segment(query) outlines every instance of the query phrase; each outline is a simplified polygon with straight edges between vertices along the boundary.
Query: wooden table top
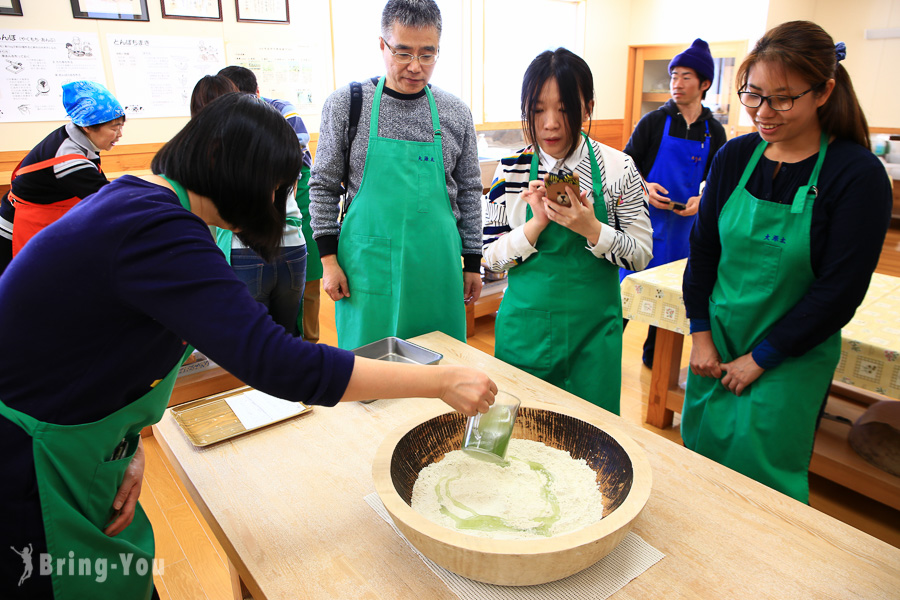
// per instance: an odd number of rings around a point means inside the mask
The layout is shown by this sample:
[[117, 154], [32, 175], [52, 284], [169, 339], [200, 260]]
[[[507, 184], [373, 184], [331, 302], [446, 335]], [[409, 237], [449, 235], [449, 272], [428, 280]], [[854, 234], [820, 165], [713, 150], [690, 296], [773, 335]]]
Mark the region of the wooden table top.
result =
[[[454, 599], [452, 592], [362, 499], [374, 490], [371, 465], [377, 448], [387, 433], [419, 415], [439, 409], [442, 403], [435, 399], [380, 400], [371, 404], [343, 403], [334, 408], [315, 407], [312, 413], [203, 449], [193, 447], [168, 412], [153, 431], [254, 598], [377, 598]], [[699, 598], [895, 598], [900, 585], [900, 550], [588, 403], [441, 333], [431, 333], [410, 340], [445, 355], [442, 364], [465, 364], [486, 370], [498, 385], [524, 400], [585, 409], [632, 438], [646, 451], [653, 471], [652, 493], [643, 513], [636, 519], [633, 531], [667, 556], [613, 596], [618, 599]]]

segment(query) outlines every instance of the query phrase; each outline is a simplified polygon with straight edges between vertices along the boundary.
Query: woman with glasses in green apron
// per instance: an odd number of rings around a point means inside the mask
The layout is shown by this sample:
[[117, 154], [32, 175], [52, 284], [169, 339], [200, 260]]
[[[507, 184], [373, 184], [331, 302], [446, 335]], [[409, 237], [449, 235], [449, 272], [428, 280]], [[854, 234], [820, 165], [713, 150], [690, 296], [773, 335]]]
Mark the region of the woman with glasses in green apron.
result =
[[[622, 314], [618, 269], [642, 270], [652, 257], [652, 239], [646, 187], [630, 156], [589, 139], [581, 128], [589, 120], [594, 104], [593, 77], [585, 60], [563, 48], [538, 55], [526, 70], [522, 92], [523, 129], [530, 145], [518, 154], [500, 161], [485, 204], [483, 256], [492, 270], [508, 270], [508, 285], [497, 316], [495, 356], [618, 415], [621, 386]], [[548, 197], [547, 176], [579, 175], [580, 195], [568, 187], [568, 202], [561, 203]]]
[[123, 176], [77, 204], [71, 211], [33, 237], [0, 279], [0, 326], [5, 342], [0, 349], [0, 484], [0, 537], [8, 557], [0, 562], [0, 599], [43, 598], [82, 600], [89, 598], [154, 598], [153, 574], [155, 553], [151, 525], [138, 503], [144, 466], [139, 431], [162, 418], [182, 360], [196, 347], [247, 384], [280, 398], [328, 407], [340, 401], [398, 397], [438, 397], [467, 415], [487, 411], [496, 388], [485, 374], [469, 368], [394, 364], [358, 358], [349, 352], [300, 340], [279, 327], [236, 275], [210, 235], [208, 225], [229, 228], [264, 257], [272, 257], [280, 246], [287, 194], [296, 181], [303, 160], [294, 133], [280, 113], [253, 96], [232, 92], [213, 101], [157, 153], [152, 162], [153, 176]]
[[869, 149], [868, 129], [847, 72], [841, 63], [847, 50], [813, 22], [788, 22], [773, 29], [760, 39], [737, 71], [739, 95], [758, 131], [731, 141], [715, 157], [691, 239], [691, 249], [683, 287], [693, 344], [680, 432], [687, 447], [801, 501], [809, 502], [808, 469], [817, 425], [840, 354], [840, 332], [863, 299], [879, 257], [891, 214], [891, 185], [883, 167]]

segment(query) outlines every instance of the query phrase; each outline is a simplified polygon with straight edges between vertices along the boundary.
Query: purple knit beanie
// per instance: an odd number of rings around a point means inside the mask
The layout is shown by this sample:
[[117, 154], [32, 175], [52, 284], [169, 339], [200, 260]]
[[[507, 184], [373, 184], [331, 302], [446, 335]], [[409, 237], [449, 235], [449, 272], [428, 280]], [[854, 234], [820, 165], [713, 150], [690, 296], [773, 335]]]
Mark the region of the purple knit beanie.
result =
[[668, 66], [669, 74], [677, 66], [687, 67], [693, 69], [701, 78], [712, 81], [714, 77], [714, 64], [709, 47], [708, 43], [698, 37], [688, 49], [677, 55], [672, 59]]

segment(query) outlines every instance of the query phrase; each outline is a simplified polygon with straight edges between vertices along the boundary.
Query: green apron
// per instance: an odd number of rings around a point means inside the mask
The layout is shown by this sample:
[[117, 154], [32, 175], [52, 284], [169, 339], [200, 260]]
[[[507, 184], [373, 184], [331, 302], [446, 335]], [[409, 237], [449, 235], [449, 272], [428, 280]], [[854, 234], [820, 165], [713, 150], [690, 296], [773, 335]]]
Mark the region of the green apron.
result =
[[[622, 308], [617, 266], [603, 259], [599, 259], [587, 250], [584, 237], [552, 221], [537, 239], [537, 253], [509, 271], [508, 284], [496, 320], [496, 357], [618, 415], [621, 389], [622, 324]], [[585, 136], [591, 159], [594, 212], [600, 222], [608, 224], [607, 207], [602, 194], [603, 180], [592, 146]], [[538, 178], [538, 151], [532, 157], [530, 180]], [[533, 215], [530, 205], [526, 211], [527, 219], [531, 219]]]
[[[115, 496], [138, 445], [141, 429], [159, 421], [167, 406], [180, 366], [193, 349], [188, 345], [183, 356], [164, 378], [142, 397], [97, 422], [75, 425], [59, 425], [40, 421], [0, 402], [0, 415], [20, 426], [33, 440], [33, 453], [48, 553], [52, 560], [51, 580], [55, 600], [99, 598], [123, 598], [136, 599], [149, 598], [153, 590], [152, 569], [155, 547], [151, 524], [139, 503], [136, 507], [133, 522], [114, 538], [102, 533], [114, 515], [112, 507]], [[101, 558], [108, 559], [105, 582], [99, 583], [92, 565]], [[190, 209], [186, 193], [178, 183], [168, 180], [175, 188], [183, 208]], [[123, 439], [127, 442], [127, 450], [121, 458], [110, 460], [116, 448]], [[79, 576], [78, 559], [89, 559], [92, 566], [88, 573]], [[56, 566], [56, 559], [65, 559], [66, 563], [61, 573]], [[76, 565], [73, 574], [69, 574], [68, 563], [72, 559]]]
[[360, 188], [350, 205], [342, 225], [338, 246], [339, 262], [347, 278], [350, 294], [336, 303], [335, 311], [339, 348], [352, 349], [389, 336], [405, 338], [439, 330], [461, 341], [466, 341], [461, 256], [462, 244], [447, 192], [439, 120], [433, 96], [429, 88], [424, 87], [431, 110], [434, 142], [403, 141], [378, 136], [378, 119], [385, 78], [381, 77], [374, 94], [365, 166]]
[[[310, 167], [304, 164], [301, 168], [301, 175], [296, 188], [295, 198], [302, 215], [300, 226], [307, 248], [306, 282], [322, 279], [323, 269], [317, 245], [314, 240], [309, 209], [310, 199], [309, 193]], [[297, 324], [301, 324], [302, 311]]]
[[[840, 356], [840, 331], [799, 358], [787, 358], [782, 364], [766, 371], [737, 397], [715, 379], [689, 374], [682, 415], [681, 432], [685, 446], [803, 502], [808, 502], [808, 468], [813, 446], [817, 417]], [[827, 138], [823, 133], [818, 158], [808, 185], [799, 187], [791, 205], [756, 199], [744, 187], [768, 144], [761, 141], [718, 219], [722, 251], [715, 284], [709, 303], [712, 338], [723, 363], [731, 361], [751, 351], [766, 337], [774, 325], [802, 299], [815, 279], [810, 263], [810, 229], [817, 181], [827, 149]]]

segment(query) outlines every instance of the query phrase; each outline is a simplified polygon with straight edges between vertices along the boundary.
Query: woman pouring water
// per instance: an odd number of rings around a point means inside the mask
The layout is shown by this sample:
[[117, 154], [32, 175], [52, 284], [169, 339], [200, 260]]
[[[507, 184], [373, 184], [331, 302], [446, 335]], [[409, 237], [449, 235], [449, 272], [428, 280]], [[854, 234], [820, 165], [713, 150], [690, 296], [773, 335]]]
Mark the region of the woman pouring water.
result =
[[[231, 229], [265, 258], [273, 255], [281, 242], [287, 192], [296, 181], [303, 160], [293, 131], [281, 114], [253, 96], [232, 92], [210, 103], [158, 152], [152, 163], [153, 176], [123, 176], [83, 201], [36, 236], [24, 248], [0, 279], [0, 325], [5, 342], [0, 349], [0, 509], [8, 517], [0, 521], [0, 540], [18, 550], [29, 547], [48, 564], [109, 561], [103, 581], [81, 569], [53, 568], [37, 572], [17, 586], [22, 570], [18, 560], [0, 561], [1, 598], [115, 598], [144, 599], [156, 596], [150, 571], [120, 568], [119, 559], [144, 565], [155, 556], [150, 522], [138, 504], [144, 463], [139, 431], [162, 418], [181, 362], [194, 346], [246, 383], [276, 397], [325, 406], [370, 398], [438, 397], [467, 416], [487, 411], [497, 387], [483, 372], [463, 367], [394, 364], [354, 357], [352, 353], [295, 339], [271, 319], [263, 305], [255, 301], [210, 236], [208, 225]], [[59, 322], [59, 290], [73, 290], [65, 298], [66, 314], [78, 317]]]

